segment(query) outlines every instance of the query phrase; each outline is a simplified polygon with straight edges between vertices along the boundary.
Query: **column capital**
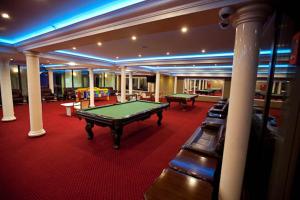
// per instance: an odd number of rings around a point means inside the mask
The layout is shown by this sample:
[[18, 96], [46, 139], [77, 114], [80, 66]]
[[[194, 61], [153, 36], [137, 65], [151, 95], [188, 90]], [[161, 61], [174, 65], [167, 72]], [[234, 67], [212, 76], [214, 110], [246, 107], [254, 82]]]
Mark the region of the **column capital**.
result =
[[255, 4], [247, 5], [238, 9], [237, 10], [234, 14], [233, 17], [233, 25], [236, 27], [241, 24], [248, 22], [257, 22], [262, 23], [266, 20], [267, 16], [271, 13], [272, 10], [270, 6], [266, 4], [259, 3]]
[[23, 51], [23, 52], [25, 55], [26, 56], [39, 57], [39, 52], [31, 51]]

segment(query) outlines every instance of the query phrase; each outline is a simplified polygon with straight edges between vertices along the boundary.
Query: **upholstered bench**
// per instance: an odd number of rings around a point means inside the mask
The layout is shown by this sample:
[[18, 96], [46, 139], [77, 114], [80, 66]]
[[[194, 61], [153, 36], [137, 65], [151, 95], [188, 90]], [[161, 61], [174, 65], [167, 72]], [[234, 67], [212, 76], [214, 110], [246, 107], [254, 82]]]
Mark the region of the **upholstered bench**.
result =
[[228, 107], [229, 104], [227, 103], [223, 104], [225, 105], [217, 104], [216, 107], [214, 106], [210, 109], [209, 110], [207, 114], [208, 117], [218, 118], [225, 119], [227, 117]]
[[168, 199], [173, 200], [211, 200], [212, 196], [213, 188], [211, 184], [202, 180], [183, 174], [172, 169], [164, 169], [160, 176], [159, 176], [147, 191], [145, 192], [144, 197], [147, 200], [164, 200]]
[[184, 149], [193, 151], [200, 154], [212, 157], [219, 158], [222, 156], [223, 149], [225, 136], [225, 132], [224, 125], [212, 124], [207, 124], [200, 127], [194, 132], [194, 133], [182, 147]]
[[190, 151], [188, 150], [180, 150], [180, 151], [176, 156], [174, 159], [169, 162], [169, 167], [175, 170], [194, 177], [197, 178], [213, 183], [214, 181], [215, 174], [218, 166], [218, 160], [214, 158], [210, 157], [206, 157]]
[[216, 126], [220, 125], [219, 126], [223, 125], [226, 126], [226, 119], [217, 118], [207, 117], [206, 117], [204, 121], [203, 120], [202, 125], [212, 125]]

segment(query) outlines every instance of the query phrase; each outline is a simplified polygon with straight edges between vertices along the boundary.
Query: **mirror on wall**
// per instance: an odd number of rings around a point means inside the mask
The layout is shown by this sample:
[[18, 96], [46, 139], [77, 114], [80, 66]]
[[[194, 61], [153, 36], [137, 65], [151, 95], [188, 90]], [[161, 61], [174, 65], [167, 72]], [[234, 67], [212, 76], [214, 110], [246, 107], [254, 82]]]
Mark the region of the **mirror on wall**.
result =
[[222, 96], [223, 92], [224, 84], [224, 80], [220, 79], [212, 79], [192, 78], [185, 78], [184, 81], [184, 93], [196, 94], [208, 96]]

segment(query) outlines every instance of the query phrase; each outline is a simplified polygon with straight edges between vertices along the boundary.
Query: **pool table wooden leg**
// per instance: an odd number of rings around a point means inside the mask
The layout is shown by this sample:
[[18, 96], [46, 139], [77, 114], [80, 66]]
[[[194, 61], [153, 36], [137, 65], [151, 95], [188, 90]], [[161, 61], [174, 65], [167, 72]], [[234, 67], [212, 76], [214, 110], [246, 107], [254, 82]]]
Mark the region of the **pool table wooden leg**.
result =
[[194, 106], [195, 100], [196, 99], [192, 99], [192, 106]]
[[112, 130], [114, 142], [114, 146], [113, 144], [114, 149], [119, 149], [120, 147], [120, 142], [123, 131], [123, 127], [121, 126], [116, 126], [118, 127], [113, 127]]
[[160, 112], [157, 112], [158, 120], [157, 122], [158, 126], [161, 126], [162, 116], [162, 111], [158, 111]]
[[85, 128], [87, 132], [87, 135], [89, 140], [93, 139], [94, 133], [93, 135], [92, 129], [94, 125], [94, 123], [89, 121], [86, 121], [86, 123], [87, 123]]

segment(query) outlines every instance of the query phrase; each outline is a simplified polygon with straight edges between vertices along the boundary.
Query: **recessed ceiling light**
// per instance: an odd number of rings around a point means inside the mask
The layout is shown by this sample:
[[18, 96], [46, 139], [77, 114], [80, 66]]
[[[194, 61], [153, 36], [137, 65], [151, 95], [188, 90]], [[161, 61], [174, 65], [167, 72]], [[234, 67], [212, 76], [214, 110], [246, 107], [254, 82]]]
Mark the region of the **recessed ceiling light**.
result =
[[71, 49], [75, 50], [78, 48], [74, 47]]
[[117, 56], [114, 58], [119, 59], [119, 57]]
[[192, 66], [195, 67], [195, 65]]
[[11, 58], [10, 57], [10, 61], [13, 61], [15, 59]]
[[139, 53], [138, 57], [142, 57], [141, 53], [140, 55]]
[[188, 28], [184, 26], [184, 27], [181, 28], [181, 32], [184, 33], [186, 33], [188, 30]]
[[201, 52], [204, 53], [207, 51], [204, 49], [202, 49]]
[[137, 38], [137, 37], [133, 35], [131, 38], [134, 42]]
[[166, 52], [166, 55], [170, 55], [170, 52]]
[[66, 63], [71, 66], [75, 66], [77, 64], [74, 62], [68, 62], [70, 63]]
[[5, 19], [10, 19], [10, 17], [8, 13], [3, 13], [2, 12], [1, 17]]
[[99, 46], [102, 46], [102, 43], [101, 42], [97, 42], [98, 47]]

